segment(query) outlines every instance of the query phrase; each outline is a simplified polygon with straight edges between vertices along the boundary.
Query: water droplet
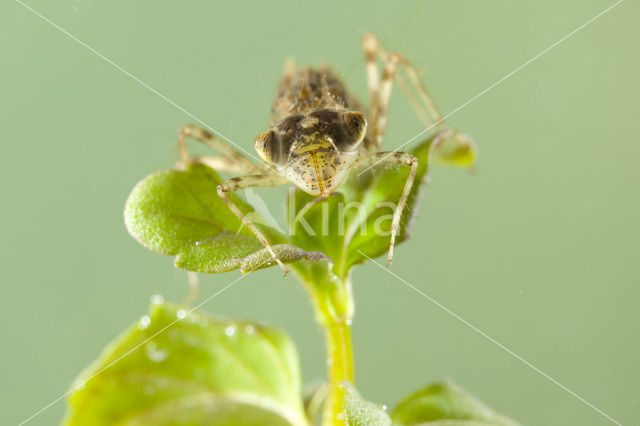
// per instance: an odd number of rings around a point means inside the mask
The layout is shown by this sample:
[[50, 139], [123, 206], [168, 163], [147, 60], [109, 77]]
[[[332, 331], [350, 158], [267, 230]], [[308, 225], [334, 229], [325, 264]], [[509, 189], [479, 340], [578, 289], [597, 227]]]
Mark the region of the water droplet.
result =
[[186, 311], [182, 309], [181, 309], [177, 311], [177, 315], [176, 313], [178, 319], [182, 319], [186, 317], [187, 315]]
[[328, 364], [326, 365], [331, 365], [333, 364], [333, 360], [332, 358], [328, 358], [326, 362]]
[[381, 407], [383, 411], [387, 411], [388, 409], [387, 405], [382, 405], [382, 407]]
[[352, 319], [346, 319], [345, 323], [347, 326], [351, 326], [352, 324]]
[[146, 315], [145, 315], [141, 317], [138, 324], [138, 328], [141, 330], [144, 330], [148, 328], [151, 322], [150, 317]]
[[167, 359], [168, 355], [168, 351], [165, 349], [159, 349], [157, 345], [154, 341], [149, 341], [145, 346], [145, 354], [151, 361], [156, 362], [161, 362]]
[[237, 330], [237, 327], [234, 325], [230, 325], [225, 328], [225, 334], [230, 337], [235, 335]]
[[164, 297], [161, 295], [157, 294], [150, 297], [152, 298], [150, 300], [151, 304], [162, 304], [164, 301]]
[[246, 325], [245, 328], [245, 332], [248, 334], [253, 334], [255, 331], [255, 327], [252, 325]]

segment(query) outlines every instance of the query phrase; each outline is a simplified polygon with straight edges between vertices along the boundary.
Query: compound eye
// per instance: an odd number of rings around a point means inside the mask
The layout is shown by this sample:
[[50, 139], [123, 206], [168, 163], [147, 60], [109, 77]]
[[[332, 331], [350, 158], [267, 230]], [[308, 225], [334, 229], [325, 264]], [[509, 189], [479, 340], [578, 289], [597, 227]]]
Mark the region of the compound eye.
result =
[[363, 113], [355, 111], [344, 113], [345, 131], [350, 143], [354, 145], [360, 142], [364, 139], [366, 131], [367, 123], [366, 119]]
[[276, 133], [272, 130], [271, 130], [260, 133], [255, 140], [255, 149], [260, 156], [263, 160], [269, 163], [273, 163], [277, 162], [277, 158]]

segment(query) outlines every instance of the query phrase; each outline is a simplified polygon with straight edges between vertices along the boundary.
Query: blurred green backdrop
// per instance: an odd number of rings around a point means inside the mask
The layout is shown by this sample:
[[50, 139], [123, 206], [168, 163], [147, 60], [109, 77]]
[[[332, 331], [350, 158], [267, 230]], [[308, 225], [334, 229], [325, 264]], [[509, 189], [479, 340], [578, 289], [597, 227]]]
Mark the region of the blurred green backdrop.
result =
[[[395, 272], [625, 425], [640, 424], [639, 249], [640, 76], [638, 2], [627, 0], [451, 117], [450, 124], [474, 137], [481, 151], [477, 174], [435, 168], [411, 240], [398, 248]], [[19, 4], [9, 0], [0, 6], [0, 128], [2, 132], [1, 309], [0, 424], [17, 424], [65, 392], [74, 376], [94, 358], [108, 341], [145, 312], [150, 295], [158, 293], [171, 300], [181, 301], [187, 290], [185, 273], [172, 267], [172, 260], [145, 250], [128, 235], [121, 220], [124, 201], [135, 183], [150, 172], [171, 167], [177, 155], [176, 136], [180, 125], [194, 120]], [[67, 0], [55, 2], [29, 0], [29, 6], [249, 150], [254, 136], [268, 125], [270, 103], [285, 59], [292, 56], [300, 64], [330, 63], [362, 99], [366, 93], [360, 38], [363, 31], [375, 31], [387, 48], [404, 53], [420, 68], [442, 111], [448, 113], [609, 6], [613, 0], [515, 2], [511, 1], [311, 2], [189, 2]], [[366, 398], [389, 405], [429, 381], [448, 376], [501, 412], [530, 425], [607, 425], [610, 421], [371, 263], [354, 271], [357, 311], [354, 327], [358, 387]], [[323, 341], [305, 296], [296, 281], [275, 268], [250, 275], [204, 306], [209, 312], [256, 319], [285, 328], [297, 342], [306, 382], [317, 380], [325, 374]], [[392, 148], [422, 130], [401, 91], [395, 91], [387, 147]], [[238, 276], [237, 272], [201, 278], [203, 297], [210, 295]], [[63, 413], [62, 400], [28, 423], [35, 425], [56, 424]], [[284, 188], [260, 191], [275, 212], [283, 213]]]

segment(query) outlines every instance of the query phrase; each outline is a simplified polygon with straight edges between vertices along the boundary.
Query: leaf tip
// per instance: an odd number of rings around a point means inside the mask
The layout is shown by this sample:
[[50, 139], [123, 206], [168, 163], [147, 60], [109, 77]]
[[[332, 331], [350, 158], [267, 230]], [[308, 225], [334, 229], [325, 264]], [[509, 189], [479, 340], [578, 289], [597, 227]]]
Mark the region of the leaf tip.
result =
[[475, 163], [477, 158], [477, 148], [470, 136], [463, 134], [451, 129], [447, 129], [438, 133], [433, 140], [430, 149], [429, 155], [435, 161], [442, 164], [466, 168], [472, 167]]

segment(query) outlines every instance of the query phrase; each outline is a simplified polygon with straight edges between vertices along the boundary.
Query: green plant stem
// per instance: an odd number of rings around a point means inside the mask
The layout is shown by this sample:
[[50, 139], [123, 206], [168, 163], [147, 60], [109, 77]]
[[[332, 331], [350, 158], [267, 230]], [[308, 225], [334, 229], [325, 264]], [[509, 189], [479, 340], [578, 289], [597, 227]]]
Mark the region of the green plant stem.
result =
[[305, 283], [313, 304], [317, 321], [323, 328], [326, 340], [328, 383], [328, 393], [323, 412], [323, 426], [346, 425], [344, 418], [345, 388], [341, 385], [346, 381], [354, 383], [354, 368], [351, 333], [351, 322], [353, 317], [354, 307], [351, 282], [349, 277], [336, 277], [329, 273], [313, 269], [301, 277]]
[[344, 322], [337, 322], [325, 326], [329, 383], [329, 391], [326, 403], [324, 408], [323, 421], [324, 425], [343, 425], [347, 423], [342, 419], [345, 395], [345, 390], [342, 384], [345, 380], [353, 383], [354, 379], [352, 347], [350, 326]]

